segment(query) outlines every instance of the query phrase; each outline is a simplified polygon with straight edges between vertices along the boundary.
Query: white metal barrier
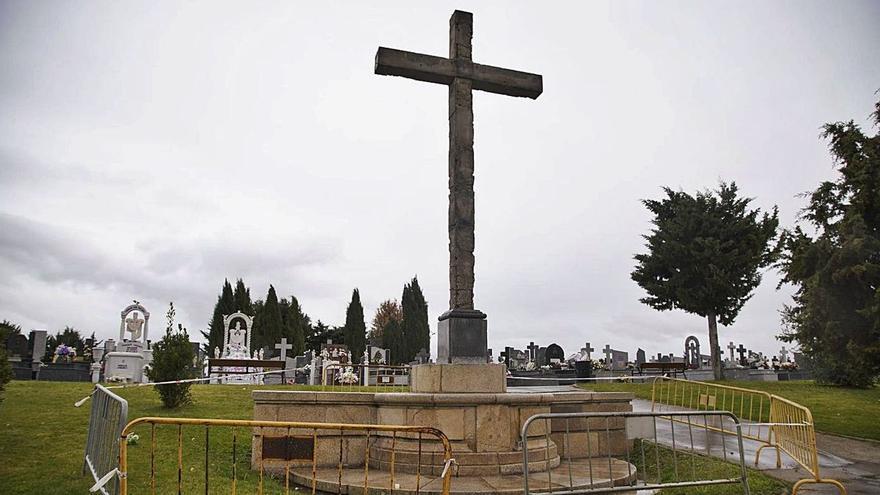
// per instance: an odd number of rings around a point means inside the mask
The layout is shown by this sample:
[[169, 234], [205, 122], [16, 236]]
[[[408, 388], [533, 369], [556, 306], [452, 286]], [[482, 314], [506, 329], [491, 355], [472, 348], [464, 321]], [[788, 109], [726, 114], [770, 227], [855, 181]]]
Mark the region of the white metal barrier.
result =
[[127, 423], [128, 407], [128, 402], [101, 385], [97, 385], [91, 396], [92, 402], [82, 471], [84, 475], [90, 473], [96, 483], [91, 492], [99, 491], [105, 495], [115, 495], [119, 490], [119, 481], [117, 477], [108, 475], [116, 472], [119, 454], [119, 437]]

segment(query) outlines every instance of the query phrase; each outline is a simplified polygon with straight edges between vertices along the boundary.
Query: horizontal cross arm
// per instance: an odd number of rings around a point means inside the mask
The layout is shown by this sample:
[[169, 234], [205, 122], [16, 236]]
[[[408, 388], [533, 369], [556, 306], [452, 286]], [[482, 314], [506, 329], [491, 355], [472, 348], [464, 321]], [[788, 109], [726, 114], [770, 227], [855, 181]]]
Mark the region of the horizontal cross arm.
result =
[[464, 60], [452, 60], [445, 58], [380, 47], [376, 55], [375, 74], [400, 76], [427, 82], [449, 85], [455, 77], [471, 79], [473, 89], [511, 96], [525, 97], [536, 99], [542, 92], [542, 76], [535, 74], [472, 63]]

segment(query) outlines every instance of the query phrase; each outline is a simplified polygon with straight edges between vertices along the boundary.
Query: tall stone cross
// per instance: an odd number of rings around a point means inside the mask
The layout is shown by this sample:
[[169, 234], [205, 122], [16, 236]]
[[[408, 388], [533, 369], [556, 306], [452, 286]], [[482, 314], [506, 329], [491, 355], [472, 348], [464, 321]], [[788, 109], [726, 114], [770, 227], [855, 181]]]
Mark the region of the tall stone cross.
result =
[[448, 86], [449, 151], [448, 155], [449, 197], [448, 215], [450, 300], [449, 310], [440, 317], [441, 324], [438, 330], [438, 362], [485, 363], [487, 343], [485, 314], [474, 309], [473, 295], [474, 279], [475, 216], [474, 205], [474, 140], [472, 90], [479, 90], [510, 96], [536, 98], [543, 92], [542, 76], [529, 73], [474, 63], [472, 57], [473, 17], [471, 13], [455, 10], [450, 19], [449, 58], [440, 57], [381, 47], [377, 51], [375, 62], [375, 74], [399, 76]]
[[727, 347], [727, 348], [729, 352], [729, 360], [732, 365], [734, 362], [734, 351], [736, 347], [732, 341], [731, 341]]

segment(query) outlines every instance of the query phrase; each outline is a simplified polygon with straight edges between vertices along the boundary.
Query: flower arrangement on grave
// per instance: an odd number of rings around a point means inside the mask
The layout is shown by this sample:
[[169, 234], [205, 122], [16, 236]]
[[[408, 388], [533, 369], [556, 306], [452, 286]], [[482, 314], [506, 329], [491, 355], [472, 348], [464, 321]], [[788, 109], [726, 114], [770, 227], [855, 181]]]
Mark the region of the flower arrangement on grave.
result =
[[353, 368], [349, 366], [344, 369], [344, 371], [337, 376], [337, 382], [341, 384], [348, 385], [358, 384], [358, 376], [354, 372]]
[[62, 362], [72, 362], [76, 357], [76, 349], [72, 347], [66, 345], [62, 343], [56, 347], [53, 359], [53, 363], [57, 363], [60, 358]]
[[592, 360], [591, 361], [591, 365], [592, 369], [600, 369], [604, 368], [605, 365], [604, 360], [598, 359], [594, 359]]
[[529, 361], [531, 362], [528, 362], [525, 369], [527, 370], [525, 371], [534, 371], [537, 367], [535, 362], [533, 361]]
[[131, 433], [127, 435], [126, 440], [126, 444], [129, 445], [137, 445], [140, 436], [135, 433]]
[[794, 371], [798, 370], [798, 366], [796, 362], [782, 362], [779, 366], [780, 369], [787, 371]]

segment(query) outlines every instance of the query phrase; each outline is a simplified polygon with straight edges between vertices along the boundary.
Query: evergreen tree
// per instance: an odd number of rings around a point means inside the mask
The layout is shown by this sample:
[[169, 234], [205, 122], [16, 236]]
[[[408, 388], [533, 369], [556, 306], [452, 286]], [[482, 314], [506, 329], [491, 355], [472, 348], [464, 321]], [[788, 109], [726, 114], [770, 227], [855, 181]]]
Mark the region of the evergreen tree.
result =
[[233, 295], [234, 305], [235, 311], [239, 311], [253, 317], [253, 306], [250, 295], [249, 288], [246, 287], [241, 278], [238, 278], [236, 282]]
[[[328, 337], [331, 333], [331, 329], [327, 326], [319, 319], [312, 329], [306, 341], [307, 343], [307, 348], [317, 354], [321, 352], [321, 345], [325, 343]], [[334, 342], [339, 343], [335, 339]]]
[[366, 328], [363, 309], [360, 299], [359, 291], [356, 287], [353, 291], [351, 300], [346, 312], [346, 319], [344, 327], [344, 340], [350, 351], [353, 362], [360, 362], [366, 349]]
[[389, 319], [382, 332], [384, 341], [384, 346], [389, 350], [390, 356], [390, 364], [395, 365], [403, 364], [409, 361], [404, 360], [404, 356], [406, 352], [407, 346], [403, 333], [402, 322], [397, 319]]
[[[868, 138], [853, 121], [828, 124], [824, 127], [824, 137], [830, 140], [830, 151], [841, 175], [835, 182], [825, 181], [809, 196], [809, 204], [800, 216], [815, 228], [814, 238], [799, 227], [783, 233], [781, 244], [784, 249], [779, 265], [784, 275], [783, 281], [797, 286], [793, 304], [783, 309], [784, 330], [780, 338], [787, 342], [797, 341], [803, 354], [811, 360], [817, 381], [847, 386], [871, 387], [880, 375], [880, 133]], [[874, 124], [880, 126], [880, 101], [873, 116]]]
[[709, 345], [715, 379], [723, 379], [717, 333], [717, 320], [726, 326], [732, 324], [744, 304], [761, 281], [759, 270], [771, 264], [776, 256], [770, 242], [776, 237], [778, 223], [776, 207], [771, 214], [765, 213], [759, 218], [760, 210], [747, 210], [751, 199], [738, 197], [736, 184], [721, 183], [717, 192], [698, 192], [695, 196], [665, 188], [666, 198], [660, 201], [644, 200], [644, 204], [655, 216], [651, 233], [645, 236], [649, 253], [636, 255], [637, 265], [630, 277], [649, 293], [641, 302], [661, 311], [677, 308], [707, 318], [709, 330]]
[[401, 302], [402, 312], [402, 329], [406, 345], [406, 352], [401, 362], [407, 363], [413, 360], [422, 348], [430, 353], [430, 333], [427, 304], [416, 277], [404, 286]]
[[[146, 372], [149, 379], [154, 382], [158, 382], [189, 379], [195, 377], [196, 373], [193, 363], [195, 356], [186, 329], [178, 323], [178, 330], [174, 331], [174, 321], [175, 311], [172, 302], [166, 315], [168, 321], [165, 336], [153, 345], [153, 362]], [[191, 383], [180, 383], [154, 386], [159, 395], [165, 408], [174, 408], [192, 402], [190, 391]]]
[[233, 292], [231, 284], [225, 278], [221, 293], [215, 305], [207, 333], [204, 331], [200, 332], [207, 341], [205, 350], [208, 355], [213, 355], [215, 347], [222, 349], [225, 329], [223, 327], [223, 316], [236, 312]]
[[310, 335], [310, 320], [308, 316], [304, 314], [295, 296], [291, 295], [289, 306], [287, 312], [286, 324], [287, 338], [292, 347], [291, 351], [294, 356], [300, 355], [305, 352], [306, 346], [306, 337]]
[[255, 349], [266, 347], [270, 349], [274, 349], [274, 345], [279, 342], [284, 332], [282, 318], [279, 305], [274, 287], [271, 284], [265, 301], [260, 312], [260, 321], [258, 337], [254, 338], [255, 345]]

